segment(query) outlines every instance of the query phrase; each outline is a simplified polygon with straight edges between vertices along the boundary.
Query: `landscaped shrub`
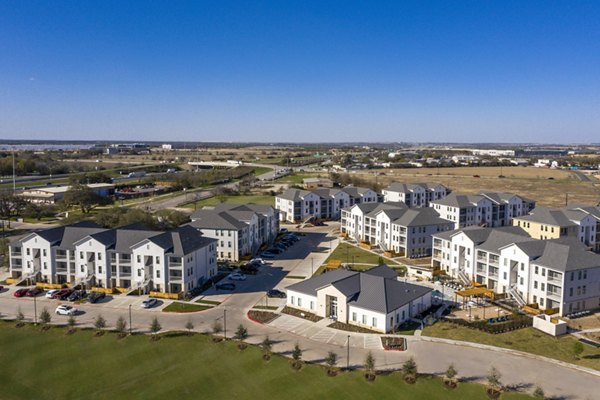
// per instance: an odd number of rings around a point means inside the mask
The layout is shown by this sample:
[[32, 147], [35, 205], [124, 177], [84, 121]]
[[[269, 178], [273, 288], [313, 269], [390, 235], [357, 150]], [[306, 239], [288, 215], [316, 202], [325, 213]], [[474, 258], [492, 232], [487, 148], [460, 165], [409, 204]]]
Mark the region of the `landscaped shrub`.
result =
[[519, 315], [515, 316], [510, 316], [508, 320], [503, 322], [490, 323], [487, 319], [485, 320], [474, 321], [470, 322], [463, 319], [454, 319], [446, 318], [445, 320], [451, 323], [473, 329], [475, 329], [492, 334], [498, 334], [525, 328], [532, 326], [532, 319], [523, 315]]

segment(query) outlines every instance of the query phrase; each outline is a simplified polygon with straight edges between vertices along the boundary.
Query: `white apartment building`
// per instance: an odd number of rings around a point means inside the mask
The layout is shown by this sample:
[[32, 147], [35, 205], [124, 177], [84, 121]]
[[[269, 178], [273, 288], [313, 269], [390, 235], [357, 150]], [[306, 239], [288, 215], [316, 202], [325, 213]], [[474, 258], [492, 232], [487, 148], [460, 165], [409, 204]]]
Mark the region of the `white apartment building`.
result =
[[449, 230], [453, 228], [453, 222], [443, 219], [431, 208], [410, 209], [403, 203], [360, 204], [343, 210], [341, 222], [341, 232], [348, 235], [352, 239], [378, 246], [385, 251], [391, 251], [397, 254], [408, 257], [423, 257], [431, 255], [433, 233]]
[[413, 208], [420, 207], [428, 207], [431, 201], [441, 199], [445, 197], [450, 193], [450, 189], [449, 189], [443, 185], [434, 183], [404, 183], [394, 182], [387, 188], [382, 191], [385, 202], [403, 202], [408, 206]]
[[305, 221], [311, 218], [324, 219], [336, 219], [340, 218], [342, 209], [355, 204], [372, 203], [378, 202], [379, 198], [378, 194], [370, 189], [349, 186], [341, 189], [321, 188], [311, 190], [289, 189], [276, 197], [276, 208], [279, 212], [280, 221], [284, 221], [295, 223]]
[[442, 218], [447, 219], [454, 222], [456, 229], [474, 225], [494, 227], [511, 225], [514, 218], [524, 215], [531, 211], [535, 205], [533, 201], [514, 194], [504, 193], [485, 192], [478, 195], [465, 195], [452, 193], [442, 199], [432, 201], [430, 205], [439, 213]]
[[440, 267], [465, 283], [473, 281], [483, 284], [497, 293], [504, 293], [513, 298], [519, 305], [536, 304], [542, 309], [549, 309], [562, 315], [567, 315], [573, 312], [597, 309], [600, 305], [600, 255], [590, 252], [587, 247], [574, 237], [569, 237], [547, 240], [537, 240], [528, 236], [526, 231], [518, 227], [492, 228], [469, 227], [434, 235], [434, 247], [432, 261], [432, 267]]
[[145, 230], [137, 226], [132, 226], [115, 229], [104, 229], [88, 222], [31, 233], [10, 244], [10, 272], [12, 277], [59, 284], [65, 283], [108, 288], [140, 288], [157, 291], [178, 293], [200, 285], [207, 279], [215, 275], [217, 270], [216, 257], [216, 241], [206, 237], [193, 228], [184, 226], [167, 232]]
[[273, 207], [266, 205], [247, 204], [243, 205], [227, 204], [220, 204], [213, 207], [206, 207], [193, 213], [191, 217], [192, 221], [189, 225], [201, 231], [205, 236], [217, 239], [217, 256], [218, 260], [238, 261], [244, 256], [256, 254], [262, 246], [272, 243], [278, 235], [279, 227], [278, 212]]

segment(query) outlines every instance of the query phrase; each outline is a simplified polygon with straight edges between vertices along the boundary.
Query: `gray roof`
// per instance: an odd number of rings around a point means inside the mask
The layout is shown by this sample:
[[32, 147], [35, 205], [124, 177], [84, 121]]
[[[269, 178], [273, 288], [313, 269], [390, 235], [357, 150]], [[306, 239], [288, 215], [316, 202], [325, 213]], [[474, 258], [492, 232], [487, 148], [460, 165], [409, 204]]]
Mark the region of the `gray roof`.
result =
[[570, 206], [570, 209], [577, 210], [579, 210], [586, 213], [587, 214], [591, 215], [597, 219], [600, 219], [600, 207], [596, 206], [590, 206], [582, 205], [580, 206]]
[[264, 215], [273, 214], [277, 211], [273, 206], [269, 205], [248, 203], [249, 204], [233, 204], [221, 203], [213, 207], [214, 210], [219, 212], [224, 211], [236, 210], [239, 211], [252, 211]]
[[148, 238], [157, 235], [161, 233], [160, 231], [144, 230], [134, 229], [116, 229], [116, 238], [114, 248], [114, 252], [125, 253], [131, 253], [131, 247]]
[[509, 227], [517, 229], [504, 230], [502, 229], [489, 228], [491, 231], [487, 239], [483, 243], [479, 244], [477, 248], [488, 252], [499, 253], [499, 249], [511, 244], [529, 241], [534, 241], [537, 239], [532, 239], [527, 233], [526, 231], [518, 227]]
[[206, 210], [202, 209], [195, 212], [192, 216], [192, 221], [188, 225], [198, 229], [215, 229], [238, 230], [245, 228], [248, 225], [237, 218], [233, 216], [228, 212], [220, 212], [213, 210]]
[[152, 242], [165, 249], [166, 253], [172, 254], [178, 256], [183, 256], [208, 245], [213, 242], [217, 242], [216, 239], [205, 237], [196, 229], [190, 226], [182, 226], [170, 231], [166, 232], [147, 238]]
[[339, 189], [329, 188], [317, 188], [319, 189], [315, 189], [311, 191], [316, 194], [322, 198], [329, 198], [333, 197], [339, 193], [343, 191]]
[[441, 218], [437, 212], [433, 208], [425, 207], [426, 208], [412, 209], [406, 209], [402, 215], [391, 223], [402, 226], [421, 226], [445, 224], [454, 225], [454, 222]]
[[304, 190], [291, 188], [280, 194], [277, 197], [288, 200], [295, 201], [300, 201], [306, 196], [312, 193], [311, 191]]
[[436, 187], [441, 186], [447, 189], [446, 187], [440, 184], [436, 183], [408, 183], [392, 182], [386, 190], [394, 192], [405, 193], [413, 192], [416, 187], [422, 188], [426, 191], [433, 191]]
[[383, 313], [387, 313], [399, 308], [433, 290], [427, 287], [398, 281], [396, 272], [385, 265], [381, 265], [366, 272], [355, 272], [339, 269], [314, 277], [287, 287], [287, 289], [306, 294], [316, 296], [319, 289], [332, 285], [343, 294], [349, 298], [348, 303], [361, 308]]
[[574, 237], [543, 241], [545, 245], [540, 257], [533, 261], [534, 264], [547, 267], [556, 270], [564, 272], [588, 268], [600, 267], [600, 255], [589, 251], [587, 247]]
[[462, 208], [471, 207], [478, 203], [483, 197], [479, 195], [468, 195], [453, 193], [451, 193], [445, 197], [441, 199], [431, 201], [431, 203], [436, 204], [447, 206], [454, 207]]
[[544, 207], [537, 207], [529, 213], [531, 214], [514, 218], [520, 220], [564, 227], [576, 225], [569, 217], [580, 218], [583, 212], [565, 213], [565, 210], [551, 209]]
[[485, 197], [496, 204], [507, 203], [514, 197], [518, 197], [520, 198], [521, 197], [517, 195], [512, 193], [500, 192], [483, 192], [479, 194]]
[[360, 197], [369, 191], [372, 191], [372, 189], [360, 187], [351, 186], [347, 186], [341, 189], [341, 190], [349, 195], [353, 197]]

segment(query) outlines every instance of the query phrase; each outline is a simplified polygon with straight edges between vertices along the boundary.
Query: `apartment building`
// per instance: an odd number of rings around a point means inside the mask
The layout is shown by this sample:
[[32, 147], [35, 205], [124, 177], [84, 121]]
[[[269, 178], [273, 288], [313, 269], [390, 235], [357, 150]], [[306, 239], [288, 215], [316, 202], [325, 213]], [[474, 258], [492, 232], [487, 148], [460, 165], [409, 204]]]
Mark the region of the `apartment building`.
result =
[[349, 186], [341, 189], [324, 188], [320, 188], [309, 191], [298, 189], [289, 189], [276, 197], [276, 207], [279, 212], [280, 221], [285, 221], [293, 223], [304, 221], [310, 218], [327, 219], [336, 219], [340, 218], [341, 210], [346, 207], [356, 204], [369, 203], [376, 203], [379, 199], [378, 194], [370, 189]]
[[382, 191], [385, 202], [402, 202], [411, 208], [424, 207], [428, 207], [431, 201], [442, 199], [450, 193], [450, 189], [441, 184], [433, 183], [404, 183], [394, 182]]
[[509, 193], [501, 193], [485, 192], [478, 195], [467, 195], [452, 193], [442, 199], [432, 201], [430, 205], [439, 213], [442, 218], [447, 219], [454, 222], [457, 229], [473, 225], [492, 227], [497, 227], [511, 225], [514, 218], [524, 215], [531, 211], [535, 206], [535, 202], [517, 195]]
[[513, 220], [513, 224], [522, 228], [532, 237], [538, 239], [551, 239], [563, 237], [575, 237], [582, 243], [593, 250], [598, 251], [598, 233], [597, 229], [600, 221], [596, 207], [585, 207], [556, 209], [552, 209], [544, 207], [537, 207], [528, 214], [518, 217]]
[[345, 323], [363, 327], [385, 333], [393, 330], [397, 327], [431, 307], [431, 288], [404, 282], [397, 279], [397, 273], [385, 265], [381, 265], [365, 272], [356, 272], [340, 269], [324, 274], [313, 277], [287, 287], [287, 306]]
[[431, 255], [432, 243], [432, 234], [452, 229], [454, 224], [450, 221], [440, 218], [436, 211], [430, 208], [423, 208], [411, 209], [401, 202], [390, 203], [368, 204], [356, 205], [343, 210], [341, 221], [341, 232], [354, 240], [365, 242], [378, 246], [385, 251], [391, 251], [399, 255], [410, 257], [422, 257]]
[[470, 227], [434, 235], [432, 266], [441, 268], [465, 283], [473, 281], [485, 285], [497, 293], [503, 293], [514, 299], [519, 305], [536, 304], [542, 309], [550, 309], [552, 313], [557, 312], [561, 315], [567, 315], [573, 312], [585, 310], [592, 310], [600, 307], [600, 255], [590, 252], [587, 246], [575, 237], [564, 237], [556, 239], [540, 240], [531, 238], [523, 228], [517, 226], [500, 228]]
[[213, 207], [206, 207], [193, 213], [190, 217], [192, 221], [188, 225], [200, 231], [204, 235], [211, 238], [217, 239], [217, 259], [237, 262], [244, 256], [256, 254], [262, 246], [273, 242], [277, 236], [279, 228], [278, 212], [273, 207], [266, 205], [247, 204], [243, 205], [221, 204]]
[[10, 272], [12, 277], [52, 283], [65, 283], [110, 288], [139, 288], [164, 292], [180, 292], [197, 286], [216, 274], [216, 240], [205, 237], [194, 228], [183, 226], [167, 232], [148, 230], [136, 225], [115, 229], [104, 229], [92, 223], [80, 223], [74, 225], [54, 228], [31, 233], [10, 244]]

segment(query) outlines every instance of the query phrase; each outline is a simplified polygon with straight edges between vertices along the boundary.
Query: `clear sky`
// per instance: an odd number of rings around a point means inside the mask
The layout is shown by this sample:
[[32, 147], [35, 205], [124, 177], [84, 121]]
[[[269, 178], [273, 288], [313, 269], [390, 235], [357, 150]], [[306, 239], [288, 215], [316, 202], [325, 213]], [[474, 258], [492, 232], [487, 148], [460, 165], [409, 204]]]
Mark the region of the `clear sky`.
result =
[[600, 142], [600, 1], [305, 1], [89, 1], [4, 1], [0, 1], [0, 138], [113, 140], [276, 141], [322, 142], [327, 141], [588, 142]]

